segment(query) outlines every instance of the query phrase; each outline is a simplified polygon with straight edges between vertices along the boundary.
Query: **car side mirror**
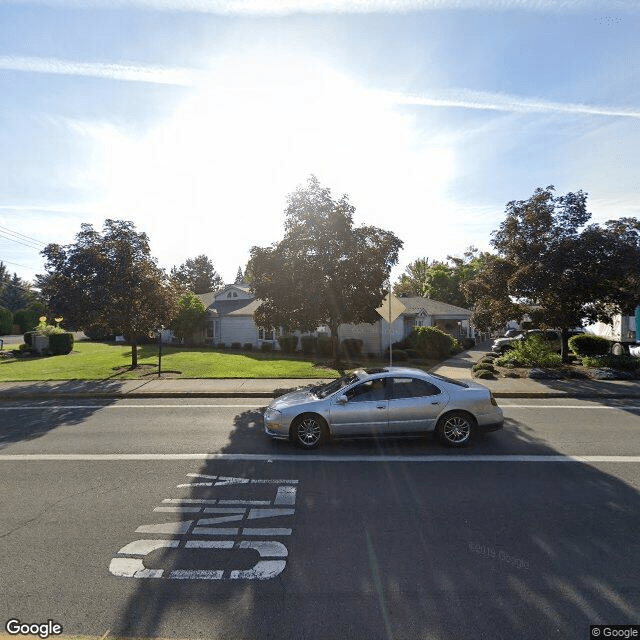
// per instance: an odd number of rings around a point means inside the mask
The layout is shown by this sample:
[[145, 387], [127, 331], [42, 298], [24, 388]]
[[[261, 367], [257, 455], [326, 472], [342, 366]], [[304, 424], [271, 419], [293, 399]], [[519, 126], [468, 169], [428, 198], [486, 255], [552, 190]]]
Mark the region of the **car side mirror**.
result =
[[340, 395], [337, 400], [337, 404], [343, 405], [347, 404], [348, 400], [347, 396], [345, 395]]

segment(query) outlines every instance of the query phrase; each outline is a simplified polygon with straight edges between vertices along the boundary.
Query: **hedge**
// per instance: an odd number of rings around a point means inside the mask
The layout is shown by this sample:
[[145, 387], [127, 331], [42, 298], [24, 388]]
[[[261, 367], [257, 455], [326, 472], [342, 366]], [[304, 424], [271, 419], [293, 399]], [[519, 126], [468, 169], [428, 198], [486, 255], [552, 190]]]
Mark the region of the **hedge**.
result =
[[49, 335], [49, 349], [53, 355], [67, 355], [72, 351], [74, 343], [74, 335], [70, 332], [64, 332], [66, 333], [54, 334]]
[[603, 337], [589, 334], [579, 334], [569, 338], [568, 345], [572, 352], [577, 356], [581, 358], [586, 357], [591, 357], [609, 354], [610, 346], [609, 341]]
[[298, 338], [296, 335], [290, 334], [285, 334], [278, 337], [278, 342], [283, 353], [288, 354], [294, 354], [297, 348]]

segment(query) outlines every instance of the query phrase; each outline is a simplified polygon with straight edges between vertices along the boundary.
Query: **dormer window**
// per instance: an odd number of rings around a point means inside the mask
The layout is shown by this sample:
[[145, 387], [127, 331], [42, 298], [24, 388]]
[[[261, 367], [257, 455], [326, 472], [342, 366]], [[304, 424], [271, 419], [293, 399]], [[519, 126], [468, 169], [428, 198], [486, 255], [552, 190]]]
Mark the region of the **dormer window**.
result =
[[227, 299], [231, 299], [233, 296], [233, 298], [237, 298], [238, 296], [237, 292], [233, 291], [235, 292], [229, 292], [227, 295]]

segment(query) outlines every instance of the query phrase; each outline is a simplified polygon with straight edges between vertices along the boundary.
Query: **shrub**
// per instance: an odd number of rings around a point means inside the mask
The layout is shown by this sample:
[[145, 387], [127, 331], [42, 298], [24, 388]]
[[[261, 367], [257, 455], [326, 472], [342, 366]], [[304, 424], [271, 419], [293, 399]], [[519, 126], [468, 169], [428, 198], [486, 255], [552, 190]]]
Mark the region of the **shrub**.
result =
[[633, 371], [640, 368], [640, 358], [625, 355], [619, 356], [611, 354], [605, 354], [607, 355], [593, 356], [589, 356], [582, 358], [582, 365], [589, 368], [598, 368], [603, 367], [627, 371]]
[[610, 345], [609, 341], [602, 337], [588, 334], [579, 334], [569, 338], [568, 345], [573, 353], [580, 358], [591, 356], [595, 356], [604, 355], [608, 353], [610, 349]]
[[7, 335], [12, 333], [13, 325], [13, 316], [12, 312], [5, 308], [0, 307], [0, 335]]
[[62, 333], [54, 333], [49, 336], [49, 347], [53, 355], [67, 355], [72, 351], [74, 343], [74, 337], [72, 333], [68, 332]]
[[90, 340], [95, 341], [103, 341], [112, 340], [116, 334], [114, 331], [107, 327], [102, 325], [92, 325], [83, 329], [85, 334]]
[[412, 349], [418, 352], [421, 357], [430, 357], [441, 358], [451, 354], [457, 348], [458, 344], [457, 340], [447, 333], [433, 326], [427, 327], [415, 327], [411, 334], [406, 339], [407, 345]]
[[248, 351], [252, 351], [253, 349], [253, 344], [251, 343], [244, 343], [243, 348], [243, 350]]
[[[393, 361], [406, 361], [408, 358], [407, 352], [405, 350], [399, 349], [393, 349], [392, 355]], [[386, 354], [388, 358], [388, 349]]]
[[346, 356], [351, 358], [355, 358], [360, 356], [362, 352], [363, 342], [361, 339], [351, 338], [347, 338], [342, 341], [342, 347], [343, 351]]
[[291, 334], [285, 334], [278, 337], [278, 342], [282, 351], [287, 354], [294, 354], [297, 348], [298, 336]]
[[473, 364], [472, 371], [476, 372], [484, 370], [492, 372], [495, 372], [495, 368], [492, 363], [485, 363], [481, 362], [474, 365]]
[[241, 343], [239, 342], [233, 342], [231, 345], [231, 349], [238, 350], [242, 349], [241, 348]]
[[326, 357], [332, 357], [332, 339], [327, 336], [318, 336], [317, 341], [317, 352], [319, 356]]
[[493, 372], [485, 369], [481, 369], [475, 372], [474, 373], [474, 377], [481, 379], [490, 379], [494, 378]]
[[305, 335], [300, 338], [301, 348], [303, 354], [307, 355], [311, 355], [317, 351], [317, 337], [310, 335]]
[[33, 330], [38, 324], [38, 320], [44, 313], [44, 306], [41, 304], [35, 303], [29, 307], [16, 311], [13, 315], [13, 324], [20, 327], [20, 332], [22, 333]]
[[263, 342], [260, 347], [261, 352], [272, 352], [273, 350], [273, 343], [269, 342]]
[[560, 365], [562, 361], [560, 355], [554, 352], [551, 346], [538, 335], [534, 335], [524, 340], [514, 341], [510, 350], [505, 354], [497, 359], [494, 363], [500, 366], [511, 366], [530, 367], [537, 366], [544, 367]]
[[216, 344], [216, 348], [219, 349], [223, 350], [226, 348], [226, 344], [224, 342], [220, 342]]

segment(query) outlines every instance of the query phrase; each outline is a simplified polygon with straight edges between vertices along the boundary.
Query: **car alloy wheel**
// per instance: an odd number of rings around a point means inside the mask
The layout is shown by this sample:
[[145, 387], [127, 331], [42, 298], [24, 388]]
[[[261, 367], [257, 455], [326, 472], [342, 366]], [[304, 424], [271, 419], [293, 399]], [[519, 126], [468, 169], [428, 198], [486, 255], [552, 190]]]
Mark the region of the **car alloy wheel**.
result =
[[453, 412], [442, 417], [438, 423], [438, 434], [442, 442], [451, 447], [461, 447], [468, 443], [471, 437], [473, 429], [473, 420], [469, 415], [463, 412]]
[[319, 416], [313, 415], [305, 415], [297, 419], [293, 427], [293, 436], [297, 445], [305, 449], [310, 449], [318, 447], [322, 442], [324, 438], [325, 428], [322, 420]]

